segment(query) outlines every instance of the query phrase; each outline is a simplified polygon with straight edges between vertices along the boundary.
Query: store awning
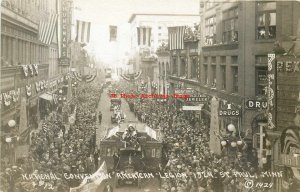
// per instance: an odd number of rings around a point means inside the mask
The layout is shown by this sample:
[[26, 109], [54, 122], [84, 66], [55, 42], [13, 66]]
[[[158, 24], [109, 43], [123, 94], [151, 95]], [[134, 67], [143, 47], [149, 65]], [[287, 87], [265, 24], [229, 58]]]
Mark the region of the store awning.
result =
[[46, 93], [43, 94], [39, 96], [39, 97], [46, 100], [51, 101], [53, 100], [53, 98], [52, 94]]

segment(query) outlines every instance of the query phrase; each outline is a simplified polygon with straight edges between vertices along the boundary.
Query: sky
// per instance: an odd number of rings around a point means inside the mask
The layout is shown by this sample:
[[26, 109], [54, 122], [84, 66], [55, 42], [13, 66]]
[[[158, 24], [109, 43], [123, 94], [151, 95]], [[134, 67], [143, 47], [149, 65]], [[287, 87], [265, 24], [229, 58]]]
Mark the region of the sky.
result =
[[[121, 63], [123, 56], [127, 52], [129, 52], [130, 44], [130, 26], [128, 22], [131, 15], [135, 13], [145, 13], [190, 14], [199, 14], [199, 0], [74, 0], [74, 22], [78, 19], [91, 22], [91, 37], [89, 45], [87, 47], [88, 51], [95, 55], [97, 60], [100, 60], [105, 63]], [[116, 25], [118, 28], [117, 36], [118, 40], [117, 42], [109, 42], [109, 25]]]

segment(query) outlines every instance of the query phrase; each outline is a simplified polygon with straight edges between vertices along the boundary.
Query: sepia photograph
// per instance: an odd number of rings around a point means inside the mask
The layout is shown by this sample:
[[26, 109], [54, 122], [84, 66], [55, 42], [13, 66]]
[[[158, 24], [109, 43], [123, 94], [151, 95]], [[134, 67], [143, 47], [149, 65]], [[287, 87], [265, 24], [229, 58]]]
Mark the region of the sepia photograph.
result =
[[300, 192], [300, 0], [1, 0], [1, 10], [0, 123], [0, 192], [296, 192]]

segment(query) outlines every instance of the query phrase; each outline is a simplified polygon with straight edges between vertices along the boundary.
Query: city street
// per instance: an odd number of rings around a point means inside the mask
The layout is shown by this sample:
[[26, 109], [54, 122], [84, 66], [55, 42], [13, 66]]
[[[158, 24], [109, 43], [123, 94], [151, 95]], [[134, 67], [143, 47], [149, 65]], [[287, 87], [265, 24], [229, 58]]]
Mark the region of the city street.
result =
[[[102, 139], [105, 135], [106, 134], [108, 129], [117, 126], [117, 125], [115, 122], [114, 125], [111, 121], [111, 116], [113, 112], [111, 110], [110, 112], [110, 107], [111, 103], [110, 102], [110, 98], [108, 94], [107, 93], [107, 89], [104, 89], [104, 90], [101, 96], [99, 104], [97, 110], [97, 115], [100, 110], [102, 114], [102, 122], [100, 126], [98, 123], [97, 128], [97, 137], [96, 135], [97, 141], [98, 146], [101, 138]], [[125, 113], [126, 117], [125, 122], [136, 122], [138, 121], [135, 117], [134, 113], [130, 111], [129, 106], [125, 99], [122, 99], [122, 103], [121, 110]], [[97, 119], [97, 124], [98, 122], [98, 117]]]

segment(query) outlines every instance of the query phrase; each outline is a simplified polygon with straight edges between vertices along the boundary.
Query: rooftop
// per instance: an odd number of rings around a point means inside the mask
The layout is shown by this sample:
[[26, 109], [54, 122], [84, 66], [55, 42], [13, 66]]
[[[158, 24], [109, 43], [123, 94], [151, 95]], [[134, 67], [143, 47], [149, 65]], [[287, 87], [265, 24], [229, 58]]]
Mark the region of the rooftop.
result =
[[196, 14], [167, 14], [151, 13], [135, 13], [131, 15], [128, 21], [128, 23], [130, 23], [134, 20], [136, 16], [141, 15], [146, 16], [144, 15], [149, 16], [199, 16], [200, 18], [200, 15]]

